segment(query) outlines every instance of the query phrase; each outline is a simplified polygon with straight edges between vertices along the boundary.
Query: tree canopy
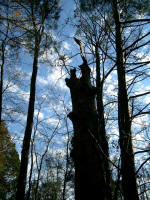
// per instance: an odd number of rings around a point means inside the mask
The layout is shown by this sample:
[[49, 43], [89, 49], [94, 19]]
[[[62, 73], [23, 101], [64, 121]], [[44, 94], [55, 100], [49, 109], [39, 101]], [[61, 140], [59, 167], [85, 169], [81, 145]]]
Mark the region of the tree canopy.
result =
[[0, 199], [5, 200], [38, 200], [42, 199], [63, 200], [88, 200], [100, 198], [104, 200], [140, 200], [148, 200], [150, 196], [150, 174], [149, 170], [150, 150], [150, 139], [149, 135], [150, 119], [150, 88], [149, 84], [150, 72], [150, 33], [149, 0], [130, 0], [123, 1], [113, 0], [61, 0], [2, 0], [0, 4]]
[[5, 123], [3, 121], [2, 124], [0, 126], [0, 197], [3, 199], [13, 199], [15, 195], [16, 190], [16, 186], [17, 180], [20, 164], [19, 156], [17, 150], [16, 152], [15, 144], [11, 138]]

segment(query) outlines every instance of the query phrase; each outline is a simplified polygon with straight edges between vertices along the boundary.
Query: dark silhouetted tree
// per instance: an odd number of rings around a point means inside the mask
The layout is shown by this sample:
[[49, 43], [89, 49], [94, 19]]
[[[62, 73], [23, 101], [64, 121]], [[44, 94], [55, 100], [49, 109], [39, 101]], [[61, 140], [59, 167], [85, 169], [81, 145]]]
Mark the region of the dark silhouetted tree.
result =
[[[35, 100], [36, 86], [36, 81], [38, 69], [38, 60], [42, 49], [45, 37], [45, 31], [47, 31], [49, 26], [49, 28], [53, 28], [54, 23], [58, 18], [60, 9], [57, 0], [49, 1], [50, 0], [37, 1], [33, 0], [31, 1], [16, 1], [17, 6], [23, 10], [22, 13], [25, 14], [26, 24], [22, 27], [26, 29], [27, 29], [28, 36], [27, 45], [30, 44], [30, 46], [27, 46], [30, 50], [33, 56], [33, 69], [31, 78], [30, 89], [29, 105], [28, 106], [27, 121], [24, 136], [21, 156], [21, 160], [20, 171], [18, 181], [18, 186], [16, 196], [16, 200], [24, 199], [25, 197], [26, 178], [27, 174], [28, 160], [30, 145], [32, 130], [33, 123], [34, 109]], [[34, 39], [31, 41], [31, 38]], [[44, 44], [47, 45], [47, 43]]]

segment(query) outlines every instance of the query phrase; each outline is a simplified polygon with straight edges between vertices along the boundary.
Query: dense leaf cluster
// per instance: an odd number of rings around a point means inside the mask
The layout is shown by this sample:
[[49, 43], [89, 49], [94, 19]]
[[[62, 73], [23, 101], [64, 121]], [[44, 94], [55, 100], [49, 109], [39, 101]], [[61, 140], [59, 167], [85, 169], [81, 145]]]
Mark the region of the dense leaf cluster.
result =
[[7, 199], [11, 199], [14, 197], [16, 190], [16, 183], [20, 165], [19, 156], [16, 150], [15, 145], [11, 138], [9, 134], [6, 126], [4, 122], [2, 122], [2, 124], [0, 126], [0, 199], [4, 199], [3, 200]]

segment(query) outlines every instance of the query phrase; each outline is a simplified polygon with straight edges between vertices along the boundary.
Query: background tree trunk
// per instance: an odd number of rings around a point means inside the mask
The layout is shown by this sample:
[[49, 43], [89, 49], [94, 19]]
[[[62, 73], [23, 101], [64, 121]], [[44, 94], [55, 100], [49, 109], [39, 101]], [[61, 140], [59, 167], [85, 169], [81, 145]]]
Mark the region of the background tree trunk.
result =
[[105, 156], [103, 156], [104, 161], [105, 165], [106, 181], [107, 190], [108, 198], [109, 199], [111, 200], [112, 199], [111, 186], [111, 175], [109, 163], [109, 149], [107, 140], [106, 135], [105, 124], [104, 113], [103, 96], [103, 82], [101, 81], [100, 64], [100, 59], [98, 50], [98, 46], [97, 44], [95, 48], [96, 62], [96, 79], [97, 97], [96, 101], [97, 105], [98, 119], [98, 129], [100, 137], [100, 145], [104, 152]]
[[4, 45], [5, 45], [3, 41], [2, 43], [2, 50], [1, 61], [2, 59], [1, 68], [1, 73], [0, 78], [1, 76], [0, 83], [0, 124], [1, 126], [2, 118], [2, 106], [3, 92], [3, 82], [4, 76], [3, 78], [4, 74], [4, 66], [5, 58], [4, 53], [5, 55], [5, 49]]
[[31, 80], [30, 91], [30, 96], [28, 110], [27, 118], [27, 122], [24, 136], [23, 143], [22, 151], [21, 156], [21, 163], [19, 176], [18, 181], [17, 191], [16, 196], [16, 200], [24, 200], [25, 196], [26, 177], [27, 175], [28, 160], [30, 145], [32, 131], [34, 112], [35, 95], [36, 91], [36, 81], [38, 66], [38, 62], [39, 46], [39, 42], [40, 41], [36, 40], [35, 45], [34, 59], [33, 64], [33, 68]]
[[118, 11], [117, 5], [117, 1], [115, 0], [113, 3], [114, 15], [116, 30], [116, 49], [117, 61], [116, 59], [118, 78], [118, 118], [119, 130], [120, 138], [121, 158], [121, 166], [122, 178], [122, 182], [124, 197], [125, 200], [129, 200], [133, 199], [137, 200], [139, 199], [138, 195], [136, 179], [135, 170], [134, 157], [132, 143], [131, 122], [129, 111], [128, 98], [127, 90], [126, 85], [125, 69], [124, 62], [122, 44], [122, 36], [121, 34], [122, 32], [120, 20], [120, 15]]

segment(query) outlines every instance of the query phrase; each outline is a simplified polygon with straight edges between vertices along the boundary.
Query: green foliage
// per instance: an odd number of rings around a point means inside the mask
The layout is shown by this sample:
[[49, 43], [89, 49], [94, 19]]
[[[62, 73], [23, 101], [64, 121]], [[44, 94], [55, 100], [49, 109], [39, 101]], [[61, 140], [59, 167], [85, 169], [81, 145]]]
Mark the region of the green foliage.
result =
[[[62, 177], [62, 172], [63, 168], [61, 159], [62, 159], [60, 154], [58, 154], [57, 153], [56, 158], [48, 155], [45, 161], [45, 167], [43, 172], [40, 172], [44, 174], [45, 178], [43, 180], [41, 175], [41, 179], [32, 181], [31, 188], [30, 196], [30, 200], [38, 199], [43, 200], [61, 200], [62, 198], [62, 186], [63, 182]], [[39, 182], [39, 186], [37, 191], [36, 189], [37, 185], [37, 181]]]
[[[43, 183], [39, 186], [38, 191], [38, 193], [36, 195], [37, 197], [36, 198], [42, 200], [61, 200], [61, 187], [62, 183], [60, 178], [59, 180], [55, 181], [53, 180], [49, 180], [42, 182]], [[35, 194], [36, 182], [35, 180], [32, 184], [31, 189], [30, 200], [34, 200], [35, 199]]]
[[12, 10], [12, 15], [10, 11], [9, 12], [9, 18], [15, 20], [15, 23], [11, 20], [10, 24], [17, 28], [16, 32], [16, 35], [22, 35], [20, 38], [20, 42], [29, 52], [33, 57], [35, 46], [35, 39], [36, 41], [37, 39], [40, 44], [40, 55], [48, 49], [49, 49], [49, 46], [53, 45], [53, 35], [51, 30], [55, 30], [57, 27], [57, 23], [60, 16], [61, 9], [60, 2], [59, 0], [11, 0], [10, 3], [11, 1], [10, 7], [13, 8], [8, 10]]
[[19, 160], [19, 156], [15, 148], [15, 144], [12, 141], [5, 124], [3, 121], [0, 127], [0, 199], [4, 199], [2, 200], [9, 199], [13, 199], [13, 197], [15, 194], [16, 185], [16, 181], [19, 169], [20, 162]]
[[39, 189], [40, 189], [39, 195], [42, 197], [41, 200], [60, 200], [61, 198], [60, 199], [61, 189], [61, 180], [56, 180], [58, 181], [54, 181], [44, 182]]

